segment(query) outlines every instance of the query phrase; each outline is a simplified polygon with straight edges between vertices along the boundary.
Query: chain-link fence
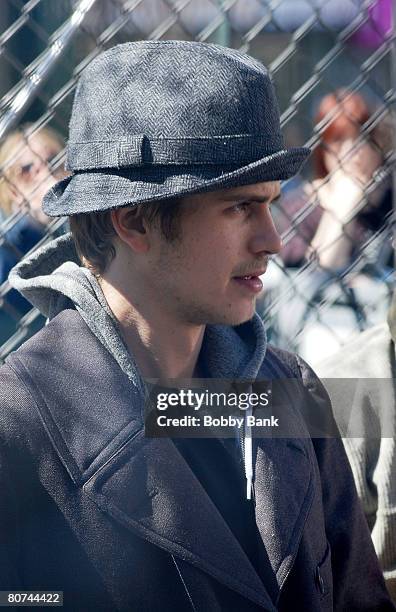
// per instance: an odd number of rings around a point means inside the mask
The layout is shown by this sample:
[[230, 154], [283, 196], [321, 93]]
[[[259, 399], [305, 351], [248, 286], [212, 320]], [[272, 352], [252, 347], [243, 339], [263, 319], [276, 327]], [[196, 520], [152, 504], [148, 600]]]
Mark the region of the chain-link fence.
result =
[[311, 146], [314, 151], [301, 176], [284, 184], [282, 200], [275, 206], [274, 215], [284, 238], [284, 251], [272, 260], [257, 307], [267, 323], [272, 341], [286, 348], [296, 348], [312, 361], [333, 351], [356, 332], [385, 319], [390, 296], [393, 271], [392, 226], [395, 77], [392, 0], [59, 0], [2, 0], [0, 19], [0, 97], [0, 173], [0, 361], [45, 322], [8, 284], [8, 270], [27, 253], [66, 230], [65, 220], [48, 221], [39, 207], [44, 192], [63, 174], [64, 144], [75, 86], [81, 72], [99, 52], [117, 43], [142, 39], [180, 39], [213, 42], [243, 50], [263, 61], [269, 67], [277, 90], [286, 144]]

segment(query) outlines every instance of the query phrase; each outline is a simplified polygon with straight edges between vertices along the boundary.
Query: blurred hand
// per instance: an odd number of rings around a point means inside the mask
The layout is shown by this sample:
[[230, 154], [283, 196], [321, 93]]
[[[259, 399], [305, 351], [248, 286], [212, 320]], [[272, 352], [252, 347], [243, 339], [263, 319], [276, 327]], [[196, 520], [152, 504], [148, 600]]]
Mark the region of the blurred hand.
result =
[[330, 182], [337, 181], [344, 173], [352, 179], [356, 179], [363, 188], [370, 182], [375, 171], [381, 166], [382, 160], [381, 156], [378, 150], [372, 143], [365, 141], [358, 144], [353, 140], [349, 139], [339, 144], [339, 146], [325, 152], [324, 161], [326, 167], [331, 175]]

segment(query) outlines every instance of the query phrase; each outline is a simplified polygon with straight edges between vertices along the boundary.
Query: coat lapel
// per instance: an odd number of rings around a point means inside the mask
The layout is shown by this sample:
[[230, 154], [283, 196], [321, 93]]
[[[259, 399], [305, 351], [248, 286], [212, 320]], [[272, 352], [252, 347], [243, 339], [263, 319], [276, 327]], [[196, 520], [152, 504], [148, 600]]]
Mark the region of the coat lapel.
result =
[[170, 439], [147, 439], [140, 431], [133, 439], [84, 485], [84, 491], [94, 499], [100, 508], [134, 532], [177, 557], [198, 567], [232, 589], [269, 610], [276, 610], [264, 586], [238, 542], [199, 482]]
[[298, 549], [308, 514], [312, 505], [314, 494], [314, 473], [309, 455], [309, 444], [307, 439], [282, 439], [266, 438], [259, 441], [257, 449], [255, 476], [256, 522], [262, 539], [265, 546], [271, 568], [275, 575], [279, 590], [281, 589], [293, 565]]

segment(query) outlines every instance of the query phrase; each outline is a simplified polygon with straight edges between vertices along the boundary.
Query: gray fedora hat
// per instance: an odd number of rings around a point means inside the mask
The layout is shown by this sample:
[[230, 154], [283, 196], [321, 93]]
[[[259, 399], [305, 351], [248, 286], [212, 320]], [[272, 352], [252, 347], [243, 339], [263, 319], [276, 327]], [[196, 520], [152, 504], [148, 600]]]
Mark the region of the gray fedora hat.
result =
[[280, 129], [279, 112], [273, 86], [267, 70], [259, 61], [235, 50], [211, 44], [181, 41], [142, 41], [118, 45], [98, 56], [85, 70], [77, 87], [70, 124], [70, 137], [67, 148], [67, 167], [73, 174], [55, 185], [44, 198], [43, 209], [50, 217], [105, 210], [112, 208], [265, 181], [286, 179], [296, 174], [310, 151], [305, 148], [285, 148]]

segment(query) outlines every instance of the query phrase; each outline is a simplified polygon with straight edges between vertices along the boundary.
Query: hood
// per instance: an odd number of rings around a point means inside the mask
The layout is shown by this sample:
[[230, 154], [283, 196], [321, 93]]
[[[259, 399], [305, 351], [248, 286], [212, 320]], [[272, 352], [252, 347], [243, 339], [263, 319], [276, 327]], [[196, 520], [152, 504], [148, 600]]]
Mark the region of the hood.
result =
[[[93, 274], [86, 268], [81, 265], [70, 233], [56, 239], [38, 250], [13, 268], [9, 277], [10, 284], [16, 289], [47, 318], [51, 319], [65, 309], [74, 308], [78, 311], [92, 332], [114, 357], [122, 369], [137, 386], [141, 387], [142, 383], [136, 366], [130, 356], [121, 336], [116, 319], [108, 306], [99, 284]], [[260, 316], [256, 315], [250, 321], [235, 327], [219, 325], [209, 325], [206, 330], [200, 356], [207, 377], [243, 381], [251, 381], [255, 379], [265, 356], [266, 346], [266, 335]]]
[[49, 320], [53, 318], [63, 310], [73, 308], [77, 310], [92, 332], [117, 361], [121, 368], [142, 392], [144, 387], [136, 366], [131, 358], [119, 332], [116, 319], [109, 308], [99, 285], [93, 274], [86, 268], [81, 266], [71, 234], [69, 233], [56, 239], [37, 250], [30, 256], [24, 259], [13, 268], [9, 276], [9, 283], [16, 289]]

